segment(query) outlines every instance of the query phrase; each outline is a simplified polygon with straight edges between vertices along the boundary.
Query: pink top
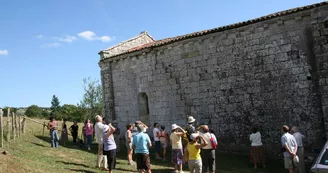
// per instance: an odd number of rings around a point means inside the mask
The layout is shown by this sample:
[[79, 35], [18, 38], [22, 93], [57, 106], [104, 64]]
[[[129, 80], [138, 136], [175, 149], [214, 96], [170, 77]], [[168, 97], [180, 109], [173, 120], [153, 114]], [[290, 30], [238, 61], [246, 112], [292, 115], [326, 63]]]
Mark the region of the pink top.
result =
[[91, 124], [89, 123], [87, 123], [85, 127], [85, 132], [86, 136], [93, 135], [93, 129]]

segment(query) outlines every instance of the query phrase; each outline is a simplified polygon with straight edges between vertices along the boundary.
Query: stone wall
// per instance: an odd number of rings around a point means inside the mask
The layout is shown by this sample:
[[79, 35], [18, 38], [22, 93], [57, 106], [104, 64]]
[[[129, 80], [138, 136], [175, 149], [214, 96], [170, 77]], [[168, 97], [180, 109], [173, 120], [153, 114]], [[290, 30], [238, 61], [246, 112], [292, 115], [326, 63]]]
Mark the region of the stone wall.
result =
[[[307, 149], [318, 148], [324, 142], [325, 130], [324, 122], [328, 123], [328, 83], [327, 58], [328, 48], [327, 39], [328, 23], [324, 20], [328, 13], [328, 6], [323, 6], [313, 9], [279, 17], [240, 27], [193, 38], [154, 48], [115, 57], [99, 62], [102, 69], [102, 78], [105, 94], [105, 99], [111, 95], [107, 91], [112, 90], [113, 107], [116, 117], [122, 128], [127, 123], [140, 119], [138, 97], [139, 93], [143, 92], [148, 95], [149, 109], [149, 125], [157, 122], [169, 126], [174, 123], [185, 127], [187, 115], [192, 115], [196, 118], [199, 124], [209, 124], [215, 131], [220, 143], [220, 150], [243, 152], [248, 151], [249, 144], [248, 137], [252, 126], [259, 127], [263, 141], [269, 151], [275, 153], [279, 151], [280, 145], [280, 127], [284, 124], [299, 126], [301, 131], [307, 136], [306, 145]], [[106, 116], [110, 116], [107, 109]]]

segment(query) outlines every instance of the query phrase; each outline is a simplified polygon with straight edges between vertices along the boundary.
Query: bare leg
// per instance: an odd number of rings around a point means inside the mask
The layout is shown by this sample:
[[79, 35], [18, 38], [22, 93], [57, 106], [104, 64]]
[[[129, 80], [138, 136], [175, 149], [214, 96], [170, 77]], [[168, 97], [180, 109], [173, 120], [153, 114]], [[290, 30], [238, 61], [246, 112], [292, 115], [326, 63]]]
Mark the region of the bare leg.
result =
[[163, 151], [163, 159], [167, 158], [166, 157], [166, 148], [164, 148]]
[[179, 171], [182, 171], [182, 164], [179, 164]]

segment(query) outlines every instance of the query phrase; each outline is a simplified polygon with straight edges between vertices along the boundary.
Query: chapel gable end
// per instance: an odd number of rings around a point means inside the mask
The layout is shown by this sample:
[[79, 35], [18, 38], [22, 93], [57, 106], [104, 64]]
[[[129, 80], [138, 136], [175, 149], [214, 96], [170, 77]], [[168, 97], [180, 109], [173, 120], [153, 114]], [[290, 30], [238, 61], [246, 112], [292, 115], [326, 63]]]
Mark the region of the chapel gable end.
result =
[[112, 47], [102, 50], [99, 54], [101, 57], [101, 59], [105, 58], [109, 58], [123, 53], [129, 51], [129, 50], [139, 46], [147, 44], [155, 41], [155, 39], [151, 36], [149, 35], [147, 31], [143, 31], [138, 35], [125, 41], [121, 42], [118, 44]]

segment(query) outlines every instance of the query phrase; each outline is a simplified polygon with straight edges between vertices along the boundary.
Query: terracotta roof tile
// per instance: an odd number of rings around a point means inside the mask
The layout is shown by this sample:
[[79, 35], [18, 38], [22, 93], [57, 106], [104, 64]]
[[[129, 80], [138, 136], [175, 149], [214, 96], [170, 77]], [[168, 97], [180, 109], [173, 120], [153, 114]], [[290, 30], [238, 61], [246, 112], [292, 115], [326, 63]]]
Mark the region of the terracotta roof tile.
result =
[[291, 9], [271, 14], [261, 17], [242, 22], [237, 23], [220, 27], [215, 28], [192, 33], [174, 37], [162, 39], [163, 40], [159, 40], [139, 46], [130, 49], [120, 54], [118, 54], [114, 56], [102, 59], [100, 61], [122, 55], [142, 50], [148, 48], [152, 48], [157, 47], [171, 43], [179, 41], [186, 39], [200, 36], [205, 35], [212, 33], [218, 32], [235, 28], [240, 27], [251, 24], [266, 20], [272, 19], [278, 17], [291, 14], [302, 11], [311, 9], [328, 4], [328, 0], [323, 2], [305, 6]]

